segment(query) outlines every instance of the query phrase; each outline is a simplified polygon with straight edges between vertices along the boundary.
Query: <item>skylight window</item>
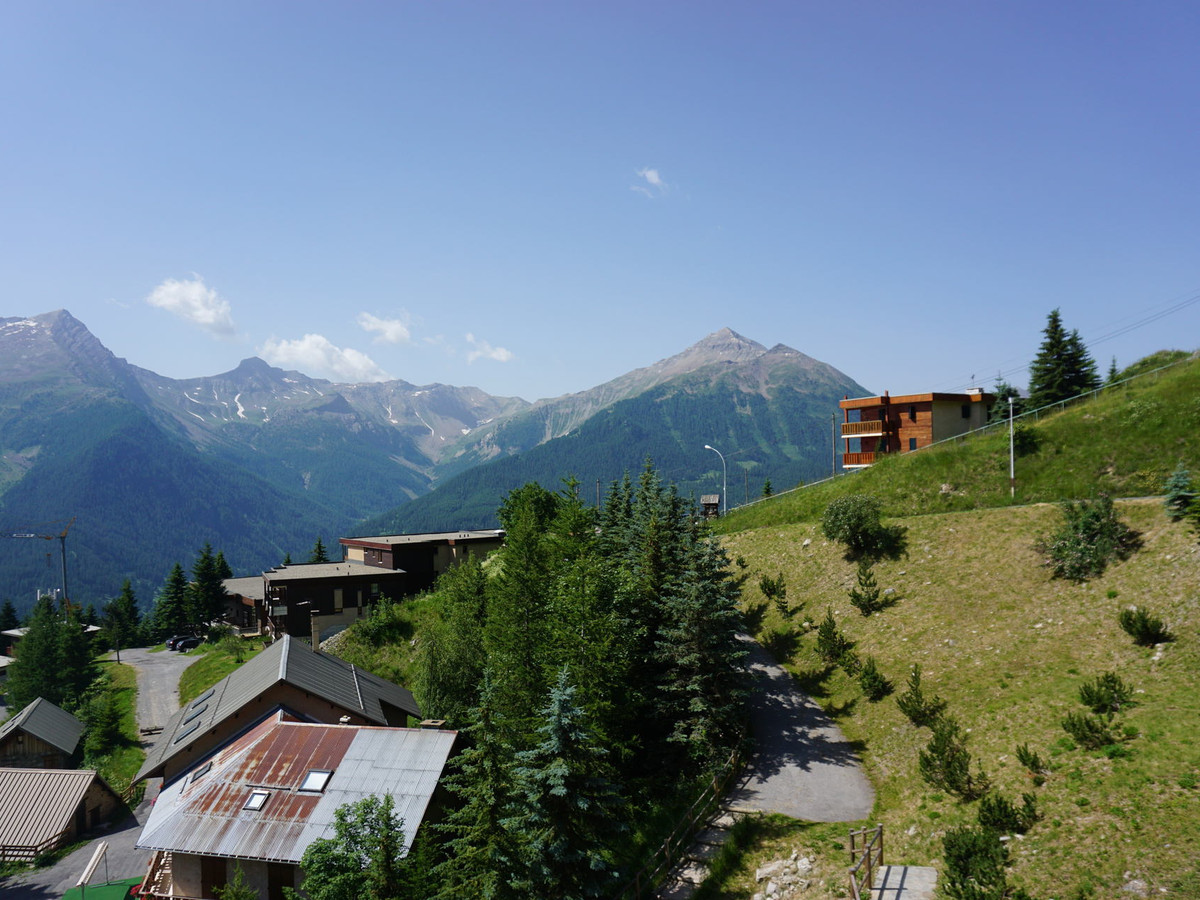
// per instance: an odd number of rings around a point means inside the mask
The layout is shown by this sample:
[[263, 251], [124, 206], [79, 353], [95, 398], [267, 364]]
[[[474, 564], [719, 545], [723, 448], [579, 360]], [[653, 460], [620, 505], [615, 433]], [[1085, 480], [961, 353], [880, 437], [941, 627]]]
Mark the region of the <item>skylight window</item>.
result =
[[270, 795], [270, 792], [266, 790], [253, 790], [243, 808], [243, 809], [253, 811], [258, 811], [262, 809]]
[[310, 770], [306, 775], [304, 780], [299, 789], [300, 791], [313, 792], [323, 792], [333, 772], [329, 770]]
[[207, 773], [212, 768], [212, 762], [210, 759], [201, 767], [196, 770], [192, 775], [189, 783], [193, 783]]

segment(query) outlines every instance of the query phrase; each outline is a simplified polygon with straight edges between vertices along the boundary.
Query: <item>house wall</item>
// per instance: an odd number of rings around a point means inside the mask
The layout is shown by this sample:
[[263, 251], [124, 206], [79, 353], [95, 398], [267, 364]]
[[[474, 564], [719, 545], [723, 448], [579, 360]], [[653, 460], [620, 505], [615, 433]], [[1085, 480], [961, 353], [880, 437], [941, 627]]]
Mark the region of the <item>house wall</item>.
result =
[[[205, 858], [197, 855], [173, 853], [171, 862], [172, 874], [172, 894], [179, 897], [196, 898], [200, 900], [214, 900], [215, 892], [203, 890], [202, 875]], [[223, 859], [225, 884], [235, 877], [237, 866], [242, 870], [244, 883], [265, 900], [269, 895], [268, 864], [264, 861], [249, 859]], [[291, 883], [284, 885], [297, 888], [299, 867], [288, 865], [291, 870]], [[277, 866], [277, 872], [283, 866]]]
[[0, 743], [0, 767], [13, 768], [35, 768], [52, 769], [69, 768], [67, 755], [60, 749], [23, 730], [19, 727]]
[[[987, 404], [980, 402], [944, 401], [934, 401], [933, 406], [934, 423], [932, 441], [944, 440], [980, 427], [986, 423], [987, 415]], [[962, 413], [965, 405], [969, 415], [964, 418]]]
[[117, 796], [98, 779], [94, 779], [85, 796], [84, 801], [86, 824], [88, 830], [94, 829], [111, 819], [116, 812], [123, 806], [121, 799]]

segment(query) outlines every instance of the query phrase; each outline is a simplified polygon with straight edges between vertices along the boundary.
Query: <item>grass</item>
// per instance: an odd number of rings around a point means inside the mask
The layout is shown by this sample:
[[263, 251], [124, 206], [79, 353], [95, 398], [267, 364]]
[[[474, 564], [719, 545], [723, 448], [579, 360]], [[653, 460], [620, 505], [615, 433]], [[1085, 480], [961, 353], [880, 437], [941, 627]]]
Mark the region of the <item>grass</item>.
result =
[[99, 661], [100, 669], [107, 677], [115, 696], [120, 715], [122, 743], [110, 753], [95, 762], [98, 772], [118, 793], [127, 789], [144, 761], [145, 754], [141, 746], [140, 735], [136, 719], [136, 670], [131, 666], [104, 659]]
[[1043, 439], [1039, 450], [1016, 461], [1016, 498], [1010, 497], [1008, 437], [1006, 426], [914, 453], [890, 456], [869, 468], [737, 510], [713, 524], [722, 534], [797, 522], [817, 522], [831, 499], [851, 493], [868, 493], [880, 499], [886, 516], [898, 517], [1094, 497], [1102, 491], [1116, 497], [1156, 495], [1179, 461], [1200, 475], [1200, 360], [1193, 360], [1113, 389], [1064, 410], [1025, 419]]
[[[919, 515], [897, 520], [908, 528], [909, 557], [875, 566], [880, 588], [893, 588], [901, 600], [891, 609], [864, 619], [850, 603], [846, 591], [855, 584], [855, 567], [808, 522], [759, 528], [726, 537], [727, 548], [749, 564], [744, 602], [761, 636], [787, 651], [786, 668], [836, 720], [849, 739], [864, 745], [864, 762], [878, 794], [870, 824], [884, 822], [888, 862], [937, 866], [945, 829], [974, 821], [977, 807], [937, 793], [920, 781], [916, 761], [930, 734], [909, 724], [891, 698], [872, 704], [842, 671], [825, 667], [814, 652], [815, 636], [798, 623], [820, 620], [829, 608], [860, 654], [871, 654], [901, 693], [912, 663], [921, 664], [923, 689], [947, 699], [950, 712], [966, 730], [973, 759], [1011, 801], [1032, 790], [1045, 817], [1021, 840], [1013, 841], [1010, 880], [1039, 896], [1068, 897], [1090, 885], [1101, 896], [1116, 896], [1132, 871], [1156, 888], [1170, 888], [1200, 855], [1200, 744], [1194, 725], [1200, 714], [1193, 676], [1200, 664], [1200, 546], [1185, 525], [1169, 522], [1158, 499], [1118, 502], [1121, 518], [1143, 534], [1143, 549], [1084, 585], [1052, 579], [1033, 546], [1036, 537], [1057, 528], [1061, 514], [1055, 504]], [[1084, 709], [1077, 698], [1080, 684], [1113, 670], [1136, 690], [1137, 705], [1122, 717], [1138, 733], [1115, 752], [1076, 750], [1059, 724], [1067, 712]], [[1118, 610], [1134, 602], [1165, 618], [1178, 640], [1157, 650], [1137, 647], [1117, 623]], [[758, 576], [784, 573], [790, 603], [805, 606], [788, 621], [758, 592]], [[1023, 742], [1049, 762], [1051, 770], [1044, 786], [1036, 787], [1014, 755]], [[712, 896], [750, 896], [745, 877], [774, 839], [767, 834], [749, 845], [732, 880], [748, 892]], [[848, 886], [843, 878], [805, 896], [832, 897]], [[852, 824], [838, 826], [843, 837]]]
[[180, 705], [185, 705], [214, 684], [231, 673], [246, 661], [261, 652], [263, 646], [259, 641], [239, 638], [243, 643], [243, 657], [240, 662], [222, 643], [216, 644], [206, 643], [186, 653], [201, 655], [201, 659], [189, 666], [181, 675], [179, 683]]

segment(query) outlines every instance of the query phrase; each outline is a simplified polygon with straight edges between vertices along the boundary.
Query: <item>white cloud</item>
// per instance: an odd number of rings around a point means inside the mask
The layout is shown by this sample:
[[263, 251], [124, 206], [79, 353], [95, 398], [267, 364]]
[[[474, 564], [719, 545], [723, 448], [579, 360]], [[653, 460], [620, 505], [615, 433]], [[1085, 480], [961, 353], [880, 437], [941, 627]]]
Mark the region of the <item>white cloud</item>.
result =
[[661, 175], [657, 169], [647, 167], [635, 171], [635, 175], [644, 180], [645, 184], [630, 185], [630, 189], [651, 198], [666, 193], [669, 188], [668, 184], [662, 179]]
[[378, 343], [409, 343], [411, 339], [411, 332], [407, 322], [400, 319], [383, 319], [369, 313], [363, 312], [357, 316], [357, 323], [364, 331], [375, 332], [379, 335], [374, 339]]
[[191, 280], [181, 281], [168, 278], [155, 288], [145, 300], [148, 304], [168, 311], [221, 338], [232, 338], [235, 333], [230, 304], [219, 296], [215, 290], [206, 286], [201, 276], [195, 274]]
[[337, 347], [322, 335], [307, 334], [298, 340], [277, 340], [270, 337], [259, 350], [259, 355], [270, 364], [285, 368], [291, 368], [312, 376], [329, 378], [330, 380], [349, 383], [376, 382], [391, 380], [391, 376], [365, 354], [354, 349]]
[[486, 341], [478, 339], [469, 332], [466, 336], [467, 341], [474, 348], [467, 353], [467, 362], [471, 363], [480, 358], [488, 359], [499, 362], [507, 362], [513, 359], [513, 354], [508, 350], [502, 347], [493, 347]]

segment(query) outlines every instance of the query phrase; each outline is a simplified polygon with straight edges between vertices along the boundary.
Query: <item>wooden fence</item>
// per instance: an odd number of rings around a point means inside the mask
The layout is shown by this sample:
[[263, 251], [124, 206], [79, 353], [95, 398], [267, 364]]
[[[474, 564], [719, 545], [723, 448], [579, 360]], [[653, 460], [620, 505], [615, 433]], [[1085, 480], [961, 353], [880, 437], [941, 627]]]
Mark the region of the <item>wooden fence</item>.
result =
[[735, 749], [725, 763], [679, 821], [663, 843], [652, 855], [650, 860], [633, 877], [612, 900], [636, 900], [661, 883], [674, 865], [681, 860], [693, 837], [715, 808], [732, 778], [741, 771], [743, 761], [740, 749]]
[[849, 871], [852, 900], [869, 900], [872, 892], [875, 870], [883, 865], [883, 825], [879, 824], [874, 828], [859, 829], [850, 831], [850, 855], [852, 864]]

